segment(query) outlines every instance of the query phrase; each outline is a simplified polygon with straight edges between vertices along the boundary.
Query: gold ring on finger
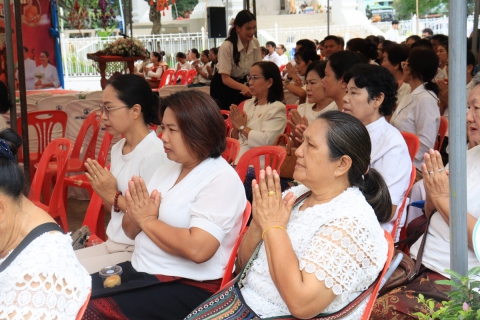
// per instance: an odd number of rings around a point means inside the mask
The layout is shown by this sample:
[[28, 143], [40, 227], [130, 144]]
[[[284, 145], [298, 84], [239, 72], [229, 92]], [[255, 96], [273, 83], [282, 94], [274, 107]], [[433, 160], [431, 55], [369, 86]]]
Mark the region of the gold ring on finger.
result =
[[276, 196], [276, 192], [274, 191], [268, 191], [268, 196]]

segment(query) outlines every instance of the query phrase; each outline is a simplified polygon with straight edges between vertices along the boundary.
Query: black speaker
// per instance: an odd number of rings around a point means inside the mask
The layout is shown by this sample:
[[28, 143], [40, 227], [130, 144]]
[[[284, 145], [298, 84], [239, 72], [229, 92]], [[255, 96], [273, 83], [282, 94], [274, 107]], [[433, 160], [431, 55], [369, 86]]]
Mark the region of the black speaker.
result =
[[226, 18], [226, 14], [225, 7], [207, 7], [208, 34], [208, 38], [227, 38]]

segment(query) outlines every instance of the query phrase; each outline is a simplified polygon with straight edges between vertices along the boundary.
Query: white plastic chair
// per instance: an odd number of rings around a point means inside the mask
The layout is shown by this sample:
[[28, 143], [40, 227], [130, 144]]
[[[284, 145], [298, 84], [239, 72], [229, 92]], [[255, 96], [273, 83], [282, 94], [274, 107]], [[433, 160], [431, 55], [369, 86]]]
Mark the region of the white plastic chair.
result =
[[37, 102], [38, 108], [40, 110], [64, 110], [66, 104], [70, 102], [79, 99], [74, 95], [67, 94], [63, 94], [61, 95], [56, 95], [49, 97], [43, 99]]

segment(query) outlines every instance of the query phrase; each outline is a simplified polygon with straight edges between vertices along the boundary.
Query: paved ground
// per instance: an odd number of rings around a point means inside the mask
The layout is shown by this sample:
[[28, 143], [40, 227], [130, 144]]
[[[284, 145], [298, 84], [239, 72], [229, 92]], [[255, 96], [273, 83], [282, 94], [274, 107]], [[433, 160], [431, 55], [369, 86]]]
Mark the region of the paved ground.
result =
[[[73, 232], [82, 226], [82, 225], [89, 202], [88, 200], [80, 200], [69, 198], [67, 206], [67, 215], [69, 226], [70, 231]], [[105, 217], [105, 227], [106, 227], [110, 218], [110, 212], [106, 212]]]

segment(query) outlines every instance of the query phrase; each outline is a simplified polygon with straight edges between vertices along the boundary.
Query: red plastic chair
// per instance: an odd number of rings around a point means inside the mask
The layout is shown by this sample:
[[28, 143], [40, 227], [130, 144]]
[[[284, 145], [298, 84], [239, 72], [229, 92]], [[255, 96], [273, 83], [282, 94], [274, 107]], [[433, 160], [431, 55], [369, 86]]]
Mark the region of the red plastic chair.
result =
[[402, 135], [407, 145], [409, 154], [411, 158], [412, 162], [413, 162], [418, 151], [420, 146], [420, 142], [418, 137], [414, 134], [407, 132], [401, 132]]
[[[298, 107], [298, 105], [292, 104], [287, 104], [286, 106], [286, 110], [287, 120], [290, 120], [290, 111], [294, 109], [296, 110]], [[291, 133], [291, 129], [289, 125], [287, 124], [285, 128], [284, 134], [289, 134]]]
[[229, 136], [231, 131], [233, 127], [231, 122], [230, 117], [229, 111], [225, 110], [220, 110], [223, 117], [224, 117], [225, 125], [226, 128], [225, 129], [225, 134], [227, 138]]
[[[66, 173], [77, 172], [82, 172], [86, 171], [84, 164], [87, 158], [94, 158], [98, 134], [101, 120], [101, 116], [96, 112], [91, 112], [84, 121], [79, 131], [70, 157], [67, 161]], [[53, 178], [57, 171], [55, 162], [52, 162], [47, 169], [46, 178], [45, 182], [43, 186], [42, 195], [45, 203], [49, 203], [51, 188], [51, 183]], [[87, 133], [91, 128], [92, 132], [92, 136], [89, 142], [82, 158], [80, 158], [81, 153]]]
[[441, 116], [440, 119], [440, 123], [437, 138], [435, 143], [434, 150], [435, 150], [439, 151], [442, 146], [446, 133], [448, 129], [448, 121], [445, 117]]
[[[415, 182], [416, 174], [416, 167], [412, 164], [411, 176], [409, 185], [406, 191], [405, 196], [399, 209], [398, 212], [399, 213], [394, 223], [391, 233], [392, 238], [396, 241], [398, 241], [396, 234], [397, 234], [399, 225], [401, 221], [406, 204], [407, 199], [412, 187]], [[402, 233], [406, 229], [405, 227], [401, 230]]]
[[89, 227], [91, 233], [89, 238], [89, 242], [95, 239], [99, 239], [103, 242], [106, 241], [106, 232], [104, 224], [105, 210], [102, 198], [98, 194], [94, 192], [91, 197], [89, 205], [82, 225], [85, 225]]
[[382, 286], [383, 278], [389, 267], [393, 257], [394, 251], [394, 244], [391, 235], [386, 231], [383, 232], [388, 243], [387, 259], [383, 269], [380, 275], [380, 280], [376, 284], [367, 304], [362, 317], [361, 320], [367, 320], [369, 319], [380, 288]]
[[87, 307], [90, 300], [91, 294], [91, 289], [84, 303], [77, 314], [76, 319], [77, 320], [81, 320]]
[[192, 69], [188, 71], [186, 77], [185, 84], [188, 85], [192, 84], [197, 73], [195, 69]]
[[[38, 139], [38, 147], [37, 152], [30, 152], [30, 179], [33, 177], [35, 164], [39, 163], [43, 153], [52, 140], [56, 138], [65, 138], [66, 128], [68, 116], [64, 111], [56, 110], [46, 110], [44, 111], [36, 111], [27, 114], [27, 118], [28, 126], [34, 128]], [[22, 134], [22, 119], [20, 116], [17, 120], [17, 131], [21, 137]], [[23, 162], [23, 149], [19, 148], [19, 162]], [[57, 134], [54, 129], [58, 128], [57, 124], [61, 124], [61, 132], [57, 133], [61, 136], [56, 136]]]
[[173, 85], [179, 84], [178, 83], [180, 79], [180, 85], [184, 85], [186, 84], [187, 76], [188, 71], [186, 70], [181, 69], [181, 70], [176, 71], [174, 78], [174, 82]]
[[284, 148], [276, 146], [264, 146], [260, 147], [256, 147], [246, 151], [240, 158], [236, 168], [236, 170], [240, 177], [243, 183], [247, 174], [248, 166], [253, 165], [256, 177], [259, 177], [259, 172], [261, 168], [261, 158], [264, 159], [264, 169], [268, 166], [280, 173], [280, 168], [284, 161], [286, 157], [286, 151]]
[[246, 232], [247, 228], [247, 224], [249, 220], [251, 212], [251, 205], [249, 201], [247, 201], [245, 209], [243, 214], [242, 225], [237, 239], [232, 250], [230, 257], [227, 264], [225, 268], [225, 272], [221, 283], [220, 288], [222, 288], [232, 280], [234, 276], [233, 271], [238, 249], [241, 242]]
[[283, 65], [279, 67], [279, 71], [281, 72], [285, 69], [286, 65]]
[[[72, 148], [72, 143], [69, 139], [63, 138], [58, 138], [51, 142], [44, 151], [38, 164], [38, 168], [33, 178], [28, 198], [37, 206], [50, 214], [50, 216], [58, 221], [60, 225], [65, 232], [69, 232], [67, 217], [63, 199], [63, 185], [65, 177], [66, 163], [71, 152]], [[56, 182], [52, 192], [51, 200], [49, 204], [42, 203], [40, 195], [45, 178], [47, 177], [46, 172], [50, 162], [54, 158], [57, 165]]]
[[228, 137], [226, 137], [226, 148], [222, 154], [222, 156], [229, 164], [233, 165], [237, 157], [240, 150], [240, 144], [238, 140]]
[[[66, 207], [68, 199], [68, 187], [74, 187], [83, 188], [87, 190], [91, 199], [94, 192], [90, 182], [85, 173], [81, 174], [75, 175], [65, 177], [64, 186], [65, 190], [64, 191], [64, 202]], [[113, 136], [106, 131], [101, 145], [99, 153], [96, 159], [99, 164], [103, 167], [105, 167], [108, 152]]]
[[243, 101], [237, 105], [238, 108], [240, 112], [241, 112], [245, 111], [243, 110], [244, 108], [245, 100]]
[[167, 85], [175, 85], [174, 80], [175, 70], [173, 69], [169, 69], [164, 71], [158, 88], [156, 89], [152, 89], [153, 92], [157, 92], [163, 87]]

